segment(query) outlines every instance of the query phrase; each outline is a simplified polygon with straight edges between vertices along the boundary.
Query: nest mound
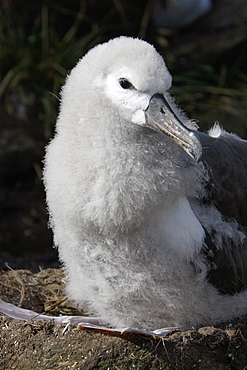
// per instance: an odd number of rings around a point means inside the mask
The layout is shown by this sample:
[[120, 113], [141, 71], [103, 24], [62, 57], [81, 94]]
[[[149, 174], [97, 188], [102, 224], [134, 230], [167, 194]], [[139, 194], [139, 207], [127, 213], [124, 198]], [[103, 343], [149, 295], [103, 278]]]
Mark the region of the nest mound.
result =
[[[134, 344], [121, 339], [79, 330], [75, 326], [56, 325], [52, 322], [28, 321], [15, 320], [1, 315], [1, 324], [0, 339], [1, 343], [0, 362], [0, 369], [121, 369], [193, 369], [244, 369], [247, 363], [247, 323], [245, 318], [213, 327], [205, 327], [195, 330], [173, 333], [162, 339], [139, 338]], [[77, 307], [67, 300], [64, 293], [64, 275], [62, 269], [46, 269], [34, 274], [27, 270], [13, 270], [0, 272], [0, 296], [4, 300], [28, 309], [43, 313], [55, 315], [78, 315]], [[79, 313], [85, 315], [87, 312]]]

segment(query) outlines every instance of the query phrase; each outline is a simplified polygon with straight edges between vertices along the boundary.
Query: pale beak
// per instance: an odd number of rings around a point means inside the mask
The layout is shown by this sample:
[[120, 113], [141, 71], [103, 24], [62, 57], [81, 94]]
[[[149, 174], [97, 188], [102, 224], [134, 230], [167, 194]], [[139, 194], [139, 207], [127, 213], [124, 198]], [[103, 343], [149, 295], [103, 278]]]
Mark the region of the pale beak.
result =
[[174, 112], [168, 103], [165, 99], [163, 95], [159, 94], [154, 94], [150, 100], [149, 105], [145, 112], [146, 126], [153, 130], [163, 134], [168, 137], [183, 149], [189, 155], [197, 162], [200, 160], [202, 153], [202, 147], [200, 142], [192, 130], [188, 129], [180, 120]]

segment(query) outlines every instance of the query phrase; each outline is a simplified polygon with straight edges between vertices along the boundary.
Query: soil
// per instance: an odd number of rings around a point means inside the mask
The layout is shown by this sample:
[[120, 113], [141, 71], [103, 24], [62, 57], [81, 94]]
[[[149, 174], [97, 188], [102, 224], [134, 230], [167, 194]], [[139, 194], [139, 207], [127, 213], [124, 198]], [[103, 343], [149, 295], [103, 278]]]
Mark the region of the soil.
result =
[[[0, 338], [1, 343], [0, 360], [0, 369], [84, 369], [141, 369], [145, 370], [170, 369], [245, 369], [247, 365], [247, 318], [213, 327], [205, 327], [184, 332], [175, 332], [162, 339], [156, 339], [140, 337], [133, 344], [128, 341], [99, 334], [80, 330], [74, 326], [59, 325], [49, 322], [15, 320], [2, 315]], [[64, 301], [64, 277], [61, 269], [46, 269], [34, 274], [27, 270], [12, 270], [1, 272], [0, 277], [0, 296], [5, 300], [25, 308], [32, 309], [37, 312], [55, 315], [73, 315], [78, 314], [77, 308], [68, 301]]]

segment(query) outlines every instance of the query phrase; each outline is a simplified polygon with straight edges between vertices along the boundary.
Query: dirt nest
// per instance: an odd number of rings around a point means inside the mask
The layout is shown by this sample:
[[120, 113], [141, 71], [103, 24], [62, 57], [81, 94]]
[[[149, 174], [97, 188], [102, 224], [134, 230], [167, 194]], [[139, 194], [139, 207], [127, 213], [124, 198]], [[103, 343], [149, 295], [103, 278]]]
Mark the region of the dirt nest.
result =
[[[85, 370], [90, 369], [188, 369], [244, 369], [247, 365], [247, 323], [246, 318], [214, 327], [204, 327], [197, 330], [182, 332], [175, 332], [162, 339], [139, 338], [134, 344], [122, 339], [106, 336], [96, 333], [81, 331], [76, 326], [56, 325], [52, 322], [30, 321], [15, 320], [2, 315], [0, 337], [1, 344], [0, 361], [0, 369], [81, 369]], [[78, 315], [78, 309], [64, 297], [64, 277], [62, 269], [46, 269], [34, 274], [27, 270], [12, 270], [0, 272], [0, 295], [3, 300], [41, 313], [56, 315]], [[85, 315], [85, 311], [79, 313]]]

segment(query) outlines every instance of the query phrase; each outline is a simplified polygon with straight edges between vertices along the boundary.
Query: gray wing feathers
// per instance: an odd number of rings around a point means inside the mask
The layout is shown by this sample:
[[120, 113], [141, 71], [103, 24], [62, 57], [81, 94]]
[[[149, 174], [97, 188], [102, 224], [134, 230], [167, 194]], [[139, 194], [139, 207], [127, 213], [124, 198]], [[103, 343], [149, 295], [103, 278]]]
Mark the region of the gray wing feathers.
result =
[[[210, 173], [210, 179], [208, 186], [209, 202], [212, 202], [225, 218], [235, 219], [239, 225], [239, 230], [247, 235], [247, 141], [241, 139], [233, 135], [225, 133], [217, 138], [213, 138], [208, 135], [202, 133], [198, 133], [203, 149], [202, 160]], [[204, 251], [207, 260], [210, 266], [208, 274], [208, 280], [223, 294], [234, 294], [247, 288], [247, 236], [242, 243], [241, 244], [232, 239], [225, 238], [222, 249], [217, 247], [214, 242], [215, 238], [206, 231], [206, 247]]]
[[247, 141], [241, 139], [235, 136], [228, 134], [224, 134], [217, 138], [213, 138], [208, 135], [202, 133], [198, 133], [203, 149], [202, 160], [209, 171], [211, 177], [209, 193], [212, 200], [220, 212], [227, 217], [236, 219], [238, 223], [247, 228]]

